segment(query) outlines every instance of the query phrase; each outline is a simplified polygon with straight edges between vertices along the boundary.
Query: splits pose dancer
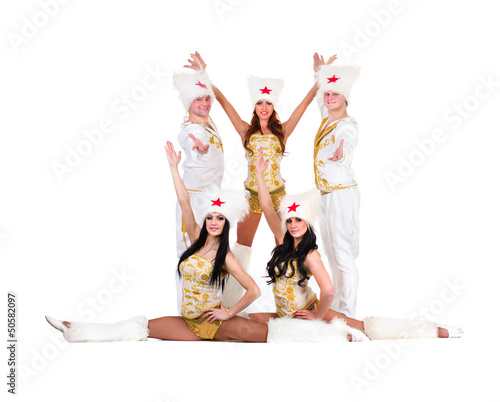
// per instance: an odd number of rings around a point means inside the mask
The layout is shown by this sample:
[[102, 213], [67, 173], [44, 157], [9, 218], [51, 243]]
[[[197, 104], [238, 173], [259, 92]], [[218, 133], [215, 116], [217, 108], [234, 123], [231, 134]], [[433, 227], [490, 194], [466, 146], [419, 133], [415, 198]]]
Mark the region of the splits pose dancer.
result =
[[[461, 337], [463, 330], [450, 326], [438, 327], [435, 323], [419, 320], [405, 320], [381, 317], [369, 317], [362, 321], [350, 318], [330, 308], [335, 290], [319, 255], [313, 224], [321, 209], [321, 201], [320, 192], [316, 190], [297, 195], [287, 195], [282, 200], [280, 209], [277, 214], [273, 207], [271, 198], [265, 190], [264, 173], [270, 161], [264, 159], [263, 152], [259, 149], [259, 156], [256, 166], [256, 177], [259, 188], [260, 204], [265, 217], [279, 244], [273, 251], [272, 257], [267, 266], [268, 283], [272, 284], [276, 307], [276, 313], [252, 313], [249, 318], [262, 322], [267, 322], [271, 319], [287, 316], [305, 320], [317, 320], [330, 321], [334, 319], [342, 319], [351, 327], [362, 331], [371, 339], [409, 338], [414, 337]], [[320, 289], [320, 300], [308, 285], [308, 281], [313, 275]], [[298, 333], [296, 339], [300, 339], [302, 335]]]

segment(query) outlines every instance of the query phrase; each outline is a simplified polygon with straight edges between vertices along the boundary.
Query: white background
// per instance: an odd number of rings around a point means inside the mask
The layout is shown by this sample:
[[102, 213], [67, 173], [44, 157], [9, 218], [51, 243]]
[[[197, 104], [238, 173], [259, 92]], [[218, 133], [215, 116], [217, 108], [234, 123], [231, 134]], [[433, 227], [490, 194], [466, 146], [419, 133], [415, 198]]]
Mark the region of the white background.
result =
[[[67, 1], [24, 1], [1, 5], [0, 18], [4, 38], [1, 43], [0, 196], [0, 263], [4, 318], [8, 290], [17, 293], [18, 349], [17, 400], [134, 401], [241, 400], [407, 400], [499, 401], [497, 379], [499, 351], [497, 310], [499, 198], [497, 194], [500, 72], [498, 15], [491, 1], [252, 1], [248, 0], [190, 1]], [[284, 122], [312, 85], [312, 53], [338, 54], [339, 62], [362, 65], [362, 75], [352, 92], [349, 113], [358, 119], [360, 138], [354, 164], [361, 194], [361, 253], [357, 261], [360, 277], [357, 319], [367, 315], [430, 316], [438, 322], [460, 325], [466, 332], [462, 340], [419, 341], [405, 347], [393, 342], [340, 345], [252, 345], [248, 344], [161, 342], [69, 345], [43, 320], [46, 314], [69, 320], [112, 322], [139, 314], [155, 317], [176, 314], [175, 297], [174, 193], [163, 148], [166, 139], [175, 141], [185, 111], [172, 87], [171, 72], [181, 71], [190, 53], [198, 49], [208, 64], [209, 75], [246, 120], [252, 115], [245, 80], [249, 74], [283, 78], [286, 84], [277, 108]], [[282, 169], [289, 194], [312, 188], [312, 140], [321, 119], [315, 103], [310, 106], [290, 139]], [[235, 132], [219, 105], [214, 104], [211, 114], [223, 138], [226, 155], [226, 187], [241, 188], [246, 168], [242, 148]], [[252, 308], [271, 311], [273, 303], [262, 275], [274, 240], [263, 221], [255, 243], [251, 273], [264, 292]], [[112, 127], [99, 143], [85, 148], [85, 133], [107, 123]], [[140, 89], [150, 70], [160, 71], [155, 89]], [[7, 393], [7, 353], [1, 363], [2, 393]], [[67, 157], [74, 163], [59, 179], [53, 165], [67, 164]], [[122, 100], [126, 95], [136, 101], [126, 112]], [[79, 160], [68, 157], [76, 149], [88, 153]], [[426, 155], [416, 143], [426, 143]], [[389, 184], [388, 174], [400, 180]]]

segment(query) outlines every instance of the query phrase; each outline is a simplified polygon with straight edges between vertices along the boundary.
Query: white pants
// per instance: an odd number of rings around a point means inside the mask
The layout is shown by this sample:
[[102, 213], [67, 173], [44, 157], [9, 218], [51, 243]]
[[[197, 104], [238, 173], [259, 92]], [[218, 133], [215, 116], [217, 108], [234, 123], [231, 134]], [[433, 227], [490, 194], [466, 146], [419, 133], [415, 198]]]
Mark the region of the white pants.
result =
[[357, 187], [352, 187], [331, 192], [322, 196], [322, 215], [320, 225], [323, 247], [328, 259], [335, 293], [331, 308], [350, 317], [355, 317], [358, 282], [358, 270], [354, 260], [359, 254], [359, 213], [360, 195]]
[[[176, 243], [177, 257], [180, 257], [185, 250], [191, 245], [187, 232], [183, 231], [182, 215], [179, 203], [177, 201], [176, 206]], [[191, 206], [196, 222], [203, 225], [205, 216], [202, 216], [203, 210], [203, 206], [206, 205], [206, 198], [199, 193], [193, 192], [189, 192]], [[175, 276], [177, 295], [177, 306], [179, 314], [181, 316], [182, 296], [182, 281], [180, 277], [177, 273], [177, 265], [175, 268]]]

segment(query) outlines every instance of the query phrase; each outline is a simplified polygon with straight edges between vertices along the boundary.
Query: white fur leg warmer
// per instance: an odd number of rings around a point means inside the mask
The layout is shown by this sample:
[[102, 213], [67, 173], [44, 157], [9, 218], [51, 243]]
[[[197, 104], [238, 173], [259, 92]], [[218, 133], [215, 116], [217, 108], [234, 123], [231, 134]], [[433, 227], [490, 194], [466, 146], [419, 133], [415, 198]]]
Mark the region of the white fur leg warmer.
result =
[[429, 321], [419, 320], [398, 319], [382, 317], [369, 317], [364, 319], [364, 331], [371, 340], [396, 339], [425, 338], [438, 338], [438, 328], [437, 324]]
[[[236, 304], [240, 300], [244, 293], [244, 288], [230, 275], [226, 281], [224, 289], [221, 296], [221, 300], [224, 307], [230, 308]], [[244, 246], [236, 242], [231, 248], [233, 254], [240, 264], [245, 272], [248, 272], [250, 264], [251, 256], [251, 247]]]
[[63, 335], [68, 342], [103, 342], [126, 341], [142, 341], [146, 340], [149, 334], [148, 325], [148, 319], [144, 316], [137, 316], [130, 319], [112, 324], [85, 323], [77, 322], [70, 322], [70, 328], [63, 326]]
[[342, 319], [335, 319], [328, 323], [320, 320], [305, 320], [286, 317], [275, 319], [268, 321], [268, 330], [267, 343], [312, 342], [321, 343], [339, 343], [348, 341], [347, 336], [352, 330]]

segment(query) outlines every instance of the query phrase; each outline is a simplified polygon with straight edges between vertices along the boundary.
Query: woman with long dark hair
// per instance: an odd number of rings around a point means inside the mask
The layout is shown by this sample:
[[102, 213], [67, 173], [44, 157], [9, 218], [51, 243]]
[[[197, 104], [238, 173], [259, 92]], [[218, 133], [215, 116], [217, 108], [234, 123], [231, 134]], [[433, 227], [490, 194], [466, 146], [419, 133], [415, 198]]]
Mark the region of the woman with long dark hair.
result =
[[[230, 222], [235, 223], [246, 214], [248, 207], [246, 195], [242, 192], [221, 191], [215, 199], [207, 198], [205, 208], [205, 221], [200, 226], [195, 220], [188, 193], [179, 174], [177, 166], [181, 158], [181, 153], [176, 154], [172, 143], [168, 142], [165, 148], [177, 196], [181, 209], [186, 231], [192, 244], [181, 256], [178, 265], [179, 273], [182, 277], [182, 316], [163, 317], [150, 320], [142, 316], [114, 324], [95, 324], [60, 321], [50, 317], [46, 317], [49, 323], [62, 332], [69, 342], [136, 340], [144, 340], [148, 337], [169, 340], [179, 340], [194, 341], [203, 339], [238, 340], [253, 342], [266, 342], [268, 325], [237, 316], [237, 314], [250, 305], [261, 294], [258, 286], [242, 268], [229, 249], [229, 238]], [[229, 309], [223, 308], [218, 292], [228, 274], [234, 277], [246, 291], [239, 301]]]
[[[269, 161], [264, 159], [263, 153], [260, 149], [256, 167], [256, 176], [259, 192], [260, 203], [265, 217], [278, 242], [267, 265], [268, 284], [272, 284], [276, 307], [276, 313], [250, 313], [250, 318], [263, 323], [275, 318], [288, 316], [305, 320], [317, 320], [330, 321], [334, 319], [342, 319], [351, 327], [366, 333], [370, 339], [410, 338], [417, 337], [460, 337], [463, 330], [450, 326], [438, 326], [434, 323], [420, 320], [405, 320], [377, 317], [370, 317], [362, 321], [347, 317], [330, 308], [335, 290], [317, 250], [316, 236], [312, 225], [321, 210], [320, 191], [315, 190], [302, 194], [284, 197], [279, 212], [275, 212], [269, 194], [265, 191], [260, 191], [265, 189], [264, 173]], [[313, 275], [320, 289], [319, 299], [308, 285], [308, 281]]]
[[[251, 255], [251, 248], [262, 214], [262, 210], [259, 204], [258, 190], [255, 174], [255, 166], [258, 156], [257, 149], [262, 148], [264, 152], [264, 157], [270, 160], [265, 173], [265, 191], [270, 195], [274, 209], [278, 210], [281, 200], [286, 193], [285, 188], [285, 181], [281, 175], [280, 167], [288, 139], [296, 127], [308, 106], [314, 100], [317, 90], [316, 82], [290, 116], [288, 120], [281, 123], [275, 108], [284, 82], [280, 79], [249, 77], [248, 82], [250, 93], [251, 102], [255, 105], [250, 123], [245, 122], [232, 105], [217, 87], [211, 84], [217, 100], [223, 108], [241, 139], [246, 155], [248, 166], [248, 174], [244, 184], [245, 188], [249, 193], [250, 212], [237, 226], [237, 242], [232, 248], [244, 270], [248, 271]], [[199, 71], [205, 70], [206, 64], [198, 52], [191, 54], [187, 67]], [[225, 305], [230, 305], [239, 299], [238, 285], [224, 293], [223, 301]], [[315, 71], [325, 63], [323, 57], [315, 53], [313, 58]], [[331, 64], [337, 56], [332, 56], [326, 63]]]

